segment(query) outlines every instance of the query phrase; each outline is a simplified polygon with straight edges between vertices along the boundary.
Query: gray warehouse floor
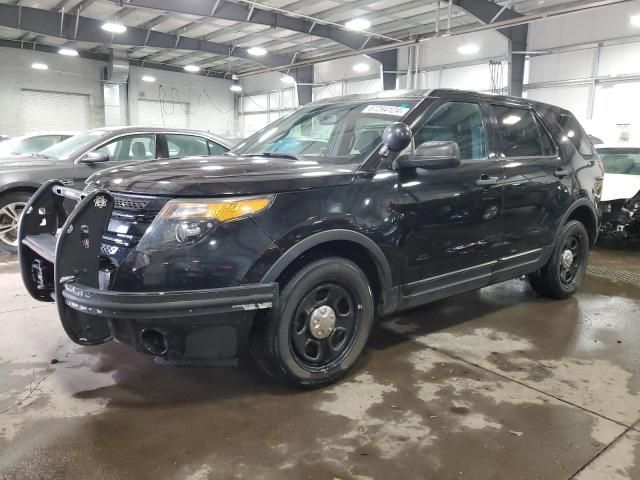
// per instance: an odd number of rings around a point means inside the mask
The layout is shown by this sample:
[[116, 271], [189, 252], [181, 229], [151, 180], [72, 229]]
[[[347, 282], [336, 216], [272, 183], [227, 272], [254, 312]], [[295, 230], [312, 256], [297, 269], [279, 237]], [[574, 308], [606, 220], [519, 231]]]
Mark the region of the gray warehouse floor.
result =
[[524, 281], [517, 280], [451, 299], [385, 321], [375, 329], [364, 357], [344, 382], [321, 391], [301, 392], [275, 386], [249, 366], [234, 368], [181, 368], [156, 365], [153, 360], [114, 343], [84, 349], [69, 342], [58, 321], [55, 306], [36, 303], [25, 294], [14, 258], [0, 258], [0, 478], [7, 479], [252, 479], [569, 479], [640, 479], [640, 286], [637, 274], [616, 280], [606, 279], [612, 268], [640, 274], [640, 252], [599, 249], [592, 254], [593, 269], [579, 295], [560, 303], [536, 298]]

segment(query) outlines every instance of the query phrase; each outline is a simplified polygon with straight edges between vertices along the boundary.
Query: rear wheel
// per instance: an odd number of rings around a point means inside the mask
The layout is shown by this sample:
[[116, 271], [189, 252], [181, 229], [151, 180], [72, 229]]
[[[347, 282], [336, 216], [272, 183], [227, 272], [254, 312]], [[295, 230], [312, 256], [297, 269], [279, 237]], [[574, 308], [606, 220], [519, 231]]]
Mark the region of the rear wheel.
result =
[[18, 227], [20, 216], [31, 196], [29, 192], [13, 192], [0, 197], [0, 250], [11, 253], [17, 253]]
[[572, 295], [581, 285], [586, 273], [589, 251], [589, 239], [586, 229], [581, 222], [574, 220], [567, 223], [562, 230], [559, 240], [555, 247], [552, 255], [547, 264], [537, 272], [530, 274], [529, 279], [532, 288], [540, 295], [551, 298], [563, 299]]
[[280, 298], [280, 311], [258, 317], [252, 336], [252, 352], [256, 362], [274, 378], [300, 386], [315, 387], [334, 382], [344, 375], [355, 362], [363, 350], [372, 327], [374, 316], [373, 296], [366, 276], [356, 264], [344, 258], [330, 257], [314, 261], [302, 267], [282, 288]]

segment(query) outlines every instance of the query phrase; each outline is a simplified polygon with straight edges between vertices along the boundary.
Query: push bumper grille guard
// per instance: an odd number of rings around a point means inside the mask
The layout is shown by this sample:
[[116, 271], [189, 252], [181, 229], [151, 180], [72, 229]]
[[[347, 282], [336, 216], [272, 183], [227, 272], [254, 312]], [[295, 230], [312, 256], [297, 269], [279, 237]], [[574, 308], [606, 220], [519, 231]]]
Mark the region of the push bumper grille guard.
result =
[[[219, 289], [134, 293], [99, 289], [99, 260], [103, 234], [108, 226], [114, 204], [114, 197], [106, 190], [97, 190], [87, 193], [65, 187], [60, 181], [52, 180], [43, 185], [31, 199], [24, 210], [19, 226], [18, 244], [22, 279], [32, 297], [40, 301], [56, 302], [62, 324], [70, 338], [77, 343], [87, 345], [101, 343], [110, 337], [107, 322], [97, 322], [95, 317], [138, 320], [170, 319], [272, 308], [279, 297], [277, 283], [247, 285]], [[56, 229], [60, 219], [64, 218], [63, 199], [69, 199], [78, 203], [66, 219], [61, 229]]]

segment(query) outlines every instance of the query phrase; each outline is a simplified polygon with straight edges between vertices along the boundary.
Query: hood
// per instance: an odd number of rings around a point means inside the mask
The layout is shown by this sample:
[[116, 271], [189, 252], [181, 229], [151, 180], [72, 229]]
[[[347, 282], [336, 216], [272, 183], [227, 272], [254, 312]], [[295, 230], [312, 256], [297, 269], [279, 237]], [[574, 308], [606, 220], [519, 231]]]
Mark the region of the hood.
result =
[[605, 173], [600, 201], [609, 201], [621, 199], [630, 199], [640, 192], [640, 175], [620, 174], [615, 174]]
[[39, 156], [27, 155], [20, 155], [22, 156], [4, 157], [0, 157], [0, 172], [8, 169], [29, 168], [46, 167], [58, 162], [57, 159]]
[[104, 170], [93, 175], [87, 183], [95, 188], [104, 188], [110, 191], [128, 193], [156, 195], [179, 196], [251, 195], [348, 184], [352, 182], [359, 165], [321, 165], [311, 160], [297, 160], [282, 158], [219, 156], [221, 157], [204, 157], [168, 160], [151, 160]]

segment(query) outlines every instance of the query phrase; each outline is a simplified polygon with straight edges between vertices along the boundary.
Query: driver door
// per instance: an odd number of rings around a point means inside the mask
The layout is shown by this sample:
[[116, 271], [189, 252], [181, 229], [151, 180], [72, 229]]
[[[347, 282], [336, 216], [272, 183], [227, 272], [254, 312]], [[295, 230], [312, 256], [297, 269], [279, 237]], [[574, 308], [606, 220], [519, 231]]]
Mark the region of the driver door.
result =
[[408, 308], [451, 295], [482, 287], [489, 283], [497, 256], [498, 244], [502, 230], [502, 188], [500, 184], [504, 177], [501, 163], [492, 152], [494, 141], [492, 136], [486, 107], [480, 102], [461, 100], [441, 100], [430, 106], [425, 116], [426, 120], [422, 126], [417, 128], [414, 138], [416, 147], [427, 141], [452, 141], [459, 144], [461, 163], [458, 167], [438, 169], [409, 169], [400, 171], [398, 186], [402, 201], [401, 248], [404, 253], [403, 284], [403, 308]]
[[86, 179], [94, 173], [101, 170], [130, 162], [149, 160], [158, 158], [157, 137], [155, 133], [141, 133], [121, 136], [101, 144], [90, 151], [105, 153], [109, 156], [109, 161], [90, 164], [86, 163], [82, 163], [81, 158], [77, 160], [74, 169], [74, 183], [77, 188], [82, 188]]

